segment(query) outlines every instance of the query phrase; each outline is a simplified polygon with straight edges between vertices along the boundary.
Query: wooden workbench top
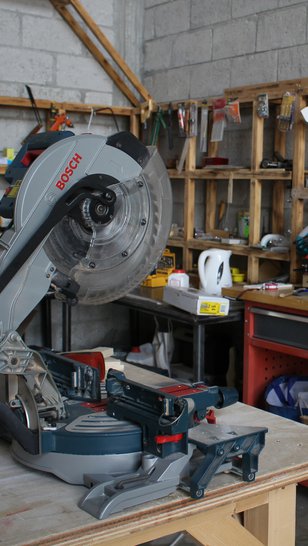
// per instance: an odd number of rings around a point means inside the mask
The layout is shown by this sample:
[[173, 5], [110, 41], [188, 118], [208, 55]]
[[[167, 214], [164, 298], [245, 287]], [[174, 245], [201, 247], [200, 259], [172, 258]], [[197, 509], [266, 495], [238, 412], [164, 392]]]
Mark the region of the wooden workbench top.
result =
[[244, 290], [243, 286], [234, 286], [230, 288], [225, 288], [222, 290], [223, 296], [230, 298], [239, 299], [245, 301], [269, 305], [281, 308], [286, 308], [306, 312], [308, 312], [308, 292], [306, 297], [305, 295], [299, 296], [290, 294], [290, 290], [286, 289], [274, 290], [254, 289]]
[[77, 502], [85, 491], [85, 487], [69, 485], [50, 475], [23, 467], [12, 459], [8, 445], [0, 441], [0, 485], [1, 489], [0, 504], [0, 524], [1, 532], [0, 543], [6, 546], [52, 546], [92, 546], [116, 544], [128, 544], [125, 539], [137, 529], [146, 531], [151, 528], [185, 519], [189, 515], [197, 515], [214, 508], [237, 502], [246, 509], [253, 495], [262, 496], [278, 487], [285, 487], [308, 478], [308, 430], [306, 426], [240, 403], [217, 411], [217, 421], [221, 424], [268, 427], [269, 431], [266, 437], [265, 447], [260, 456], [260, 469], [255, 482], [245, 483], [235, 476], [227, 473], [219, 474], [213, 478], [203, 499], [196, 501], [180, 490], [166, 498], [146, 503], [134, 509], [127, 510], [104, 521], [99, 521], [77, 507]]

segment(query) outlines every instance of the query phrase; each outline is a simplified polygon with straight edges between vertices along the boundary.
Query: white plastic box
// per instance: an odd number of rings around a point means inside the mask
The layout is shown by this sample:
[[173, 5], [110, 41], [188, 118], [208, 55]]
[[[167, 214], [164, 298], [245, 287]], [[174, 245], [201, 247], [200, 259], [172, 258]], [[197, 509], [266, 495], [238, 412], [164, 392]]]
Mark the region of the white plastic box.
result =
[[163, 294], [163, 301], [196, 315], [209, 315], [226, 316], [229, 312], [229, 300], [226, 298], [215, 296], [208, 296], [203, 291], [192, 288], [178, 288], [169, 286], [165, 286]]

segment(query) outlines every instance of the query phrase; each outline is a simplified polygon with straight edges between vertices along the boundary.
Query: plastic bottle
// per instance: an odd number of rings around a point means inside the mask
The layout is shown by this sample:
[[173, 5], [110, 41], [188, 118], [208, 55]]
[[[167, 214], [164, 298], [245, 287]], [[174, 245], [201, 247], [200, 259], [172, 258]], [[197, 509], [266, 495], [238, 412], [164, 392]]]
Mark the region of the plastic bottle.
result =
[[189, 277], [185, 272], [184, 270], [180, 269], [176, 269], [169, 275], [168, 280], [168, 286], [171, 286], [177, 288], [188, 288], [189, 286]]

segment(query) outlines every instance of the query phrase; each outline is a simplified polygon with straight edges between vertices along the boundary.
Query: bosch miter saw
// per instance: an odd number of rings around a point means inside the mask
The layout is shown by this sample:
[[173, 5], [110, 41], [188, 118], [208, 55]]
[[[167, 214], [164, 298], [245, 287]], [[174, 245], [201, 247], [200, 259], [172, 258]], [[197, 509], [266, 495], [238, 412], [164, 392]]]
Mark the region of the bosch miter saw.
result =
[[200, 498], [213, 474], [226, 466], [240, 474], [245, 481], [253, 481], [258, 465], [258, 455], [263, 446], [266, 429], [226, 427], [201, 423], [210, 407], [221, 407], [237, 400], [235, 390], [201, 385], [180, 385], [174, 380], [160, 376], [149, 386], [130, 380], [121, 372], [110, 370], [107, 379], [107, 407], [102, 407], [97, 369], [45, 350], [37, 351], [27, 347], [18, 332], [20, 326], [49, 290], [53, 290], [55, 297], [71, 302], [92, 305], [113, 301], [137, 286], [154, 268], [165, 246], [171, 223], [171, 190], [166, 170], [156, 149], [143, 146], [132, 134], [124, 132], [106, 138], [89, 134], [77, 136], [65, 131], [57, 136], [37, 135], [23, 147], [10, 167], [7, 178], [13, 185], [0, 204], [0, 215], [6, 210], [12, 224], [0, 237], [0, 430], [12, 440], [11, 451], [17, 460], [31, 467], [52, 473], [70, 483], [87, 485], [91, 488], [79, 505], [99, 519], [136, 504], [164, 496], [180, 487], [189, 492], [192, 497]]

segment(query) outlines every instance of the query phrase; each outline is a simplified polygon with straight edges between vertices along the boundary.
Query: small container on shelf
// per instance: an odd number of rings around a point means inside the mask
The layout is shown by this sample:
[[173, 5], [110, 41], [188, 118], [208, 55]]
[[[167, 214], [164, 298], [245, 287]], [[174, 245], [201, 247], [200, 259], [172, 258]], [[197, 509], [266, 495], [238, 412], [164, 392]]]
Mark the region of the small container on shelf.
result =
[[174, 269], [172, 273], [169, 275], [168, 280], [168, 286], [169, 286], [177, 288], [188, 288], [189, 286], [189, 276], [187, 275], [183, 269]]

